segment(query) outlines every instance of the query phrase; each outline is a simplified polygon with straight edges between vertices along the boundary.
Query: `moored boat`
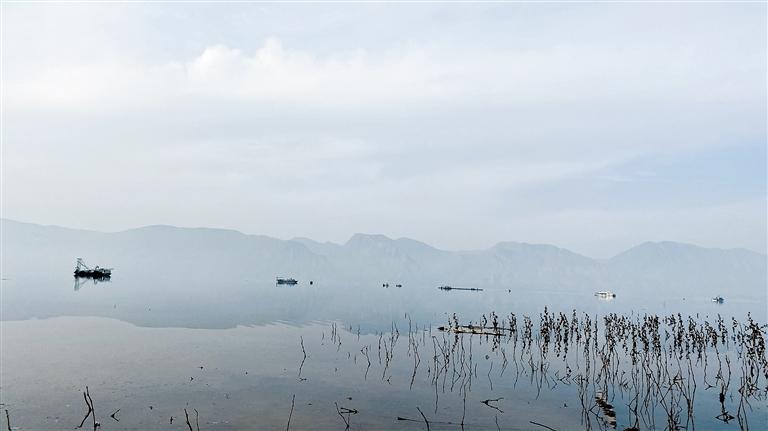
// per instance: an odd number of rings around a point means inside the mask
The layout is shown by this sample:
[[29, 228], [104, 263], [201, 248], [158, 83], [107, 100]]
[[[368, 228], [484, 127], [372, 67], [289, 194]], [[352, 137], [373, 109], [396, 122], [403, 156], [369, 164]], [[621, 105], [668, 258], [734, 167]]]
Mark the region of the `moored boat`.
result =
[[112, 268], [102, 268], [97, 265], [93, 268], [91, 268], [85, 264], [82, 258], [77, 258], [77, 263], [74, 272], [75, 277], [92, 278], [97, 279], [110, 278], [111, 276]]
[[439, 286], [438, 289], [446, 291], [456, 290], [471, 291], [480, 291], [484, 290], [482, 288], [466, 287], [454, 287], [447, 285], [442, 285], [444, 286]]

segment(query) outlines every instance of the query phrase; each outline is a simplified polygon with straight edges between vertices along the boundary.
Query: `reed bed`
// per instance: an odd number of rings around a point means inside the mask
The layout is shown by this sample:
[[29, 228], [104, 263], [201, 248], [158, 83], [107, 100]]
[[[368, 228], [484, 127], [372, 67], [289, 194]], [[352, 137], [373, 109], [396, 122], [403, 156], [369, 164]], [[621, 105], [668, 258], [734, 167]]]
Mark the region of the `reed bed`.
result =
[[[764, 415], [768, 391], [768, 363], [765, 344], [767, 325], [757, 323], [749, 313], [743, 321], [718, 315], [711, 320], [697, 316], [643, 314], [633, 315], [610, 314], [597, 316], [576, 312], [552, 312], [546, 308], [536, 316], [489, 313], [476, 320], [464, 321], [454, 313], [441, 327], [418, 327], [406, 313], [407, 328], [401, 332], [397, 322], [393, 322], [389, 330], [375, 333], [376, 342], [358, 345], [347, 353], [348, 359], [365, 366], [364, 379], [376, 374], [381, 381], [390, 382], [393, 364], [410, 366], [409, 387], [431, 384], [435, 415], [442, 395], [458, 396], [462, 411], [454, 421], [432, 422], [418, 409], [423, 419], [398, 416], [398, 420], [465, 426], [468, 403], [480, 402], [492, 410], [498, 427], [504, 395], [493, 399], [478, 399], [471, 390], [481, 377], [486, 389], [494, 390], [494, 385], [515, 388], [522, 377], [533, 385], [535, 398], [545, 391], [564, 386], [574, 388], [577, 395], [571, 402], [581, 407], [580, 428], [587, 429], [668, 430], [696, 429], [697, 418], [718, 421], [724, 426], [748, 430], [753, 413]], [[341, 352], [342, 342], [338, 325], [333, 323], [330, 346]], [[716, 412], [710, 411], [714, 399], [718, 407]], [[531, 424], [552, 428], [531, 420]], [[756, 426], [764, 426], [763, 417]]]

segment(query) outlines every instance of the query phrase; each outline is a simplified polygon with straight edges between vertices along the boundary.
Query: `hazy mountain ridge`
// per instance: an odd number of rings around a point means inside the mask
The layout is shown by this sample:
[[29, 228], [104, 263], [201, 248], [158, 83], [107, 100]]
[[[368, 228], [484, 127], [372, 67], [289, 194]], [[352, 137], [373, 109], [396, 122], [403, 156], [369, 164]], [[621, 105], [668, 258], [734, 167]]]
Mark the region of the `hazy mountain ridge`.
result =
[[597, 260], [553, 245], [512, 242], [501, 242], [487, 249], [467, 251], [445, 251], [409, 238], [392, 239], [382, 235], [355, 234], [344, 244], [322, 243], [305, 238], [282, 240], [261, 235], [251, 235], [232, 230], [205, 228], [183, 228], [161, 225], [149, 226], [112, 233], [105, 233], [31, 224], [2, 219], [3, 277], [42, 258], [62, 269], [70, 270], [75, 258], [82, 257], [95, 264], [108, 265], [133, 271], [150, 270], [171, 274], [192, 273], [204, 276], [223, 271], [247, 280], [260, 280], [282, 275], [335, 282], [366, 283], [396, 282], [431, 285], [442, 284], [523, 288], [580, 288], [591, 289], [633, 287], [654, 287], [690, 290], [719, 289], [766, 289], [766, 255], [742, 249], [715, 249], [674, 242], [649, 242], [641, 244], [606, 260]]
[[646, 242], [621, 253], [610, 260], [610, 264], [615, 271], [629, 277], [645, 286], [657, 285], [666, 279], [681, 280], [689, 286], [702, 285], [704, 286], [719, 283], [725, 286], [753, 286], [766, 290], [766, 256], [746, 249], [730, 249], [704, 248], [689, 244], [664, 241], [662, 242]]

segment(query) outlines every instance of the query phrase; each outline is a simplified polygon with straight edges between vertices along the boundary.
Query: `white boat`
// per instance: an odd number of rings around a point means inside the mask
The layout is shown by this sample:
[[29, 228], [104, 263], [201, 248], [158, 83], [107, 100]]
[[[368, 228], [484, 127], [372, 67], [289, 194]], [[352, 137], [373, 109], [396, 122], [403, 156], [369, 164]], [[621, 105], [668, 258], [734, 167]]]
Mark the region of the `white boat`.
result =
[[612, 292], [608, 291], [599, 291], [595, 293], [595, 296], [606, 299], [611, 298], [615, 298], [616, 296], [616, 294]]

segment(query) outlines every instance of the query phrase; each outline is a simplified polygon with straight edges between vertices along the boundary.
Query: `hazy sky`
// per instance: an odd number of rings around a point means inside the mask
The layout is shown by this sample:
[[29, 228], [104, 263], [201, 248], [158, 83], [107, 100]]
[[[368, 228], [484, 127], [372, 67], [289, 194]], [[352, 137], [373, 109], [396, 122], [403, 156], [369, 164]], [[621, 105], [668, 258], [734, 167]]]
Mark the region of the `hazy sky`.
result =
[[477, 4], [2, 4], [2, 216], [23, 221], [111, 231], [151, 224], [221, 227], [285, 238], [300, 236], [343, 243], [355, 231], [413, 237], [447, 249], [482, 248], [503, 240], [552, 243], [600, 258], [647, 240], [676, 240], [717, 247], [741, 247], [766, 251], [766, 3]]

